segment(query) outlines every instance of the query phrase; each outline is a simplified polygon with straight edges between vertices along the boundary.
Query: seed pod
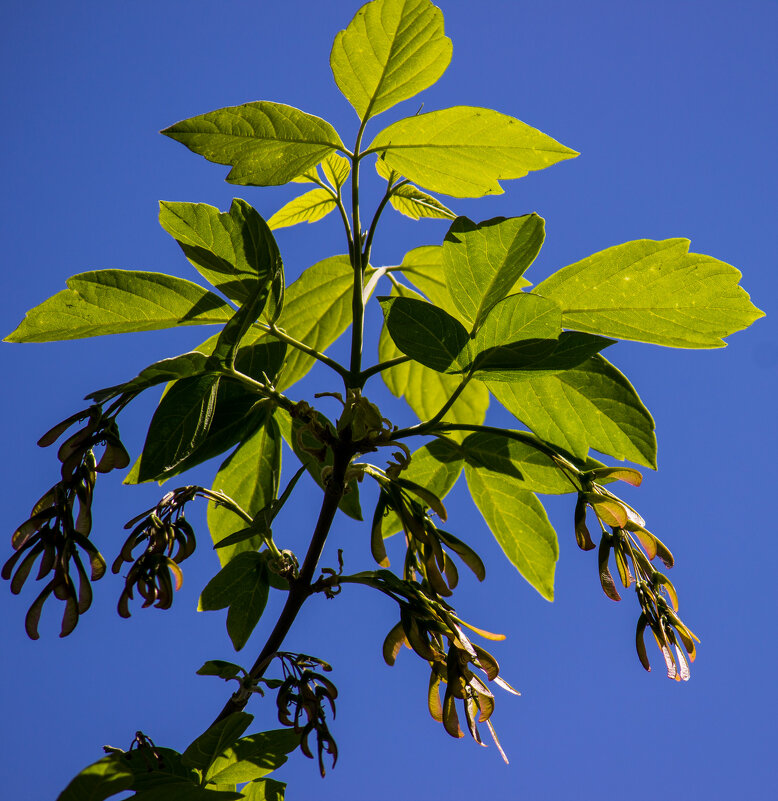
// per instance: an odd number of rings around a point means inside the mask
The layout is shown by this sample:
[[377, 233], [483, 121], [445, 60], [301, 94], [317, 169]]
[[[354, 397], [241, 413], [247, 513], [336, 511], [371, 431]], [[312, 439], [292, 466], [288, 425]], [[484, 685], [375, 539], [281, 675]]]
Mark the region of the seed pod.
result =
[[383, 657], [387, 665], [392, 666], [395, 664], [396, 658], [403, 644], [408, 645], [405, 635], [402, 622], [398, 622], [389, 632], [384, 641], [382, 649]]
[[648, 617], [642, 612], [638, 620], [636, 632], [636, 649], [641, 663], [645, 670], [649, 672], [651, 671], [650, 663], [647, 655], [644, 638], [645, 629], [648, 623]]
[[610, 536], [604, 533], [601, 539], [598, 552], [598, 561], [600, 582], [603, 590], [608, 597], [615, 601], [620, 601], [621, 597], [618, 592], [608, 564], [612, 545]]
[[433, 663], [429, 682], [428, 695], [428, 706], [431, 716], [438, 722], [443, 722], [443, 707], [440, 700], [439, 686], [442, 680], [442, 675], [438, 663]]
[[577, 545], [581, 550], [588, 551], [596, 547], [592, 540], [586, 524], [586, 511], [587, 505], [586, 500], [583, 495], [579, 493], [575, 509], [574, 518], [574, 526]]
[[455, 552], [477, 577], [479, 581], [485, 580], [485, 568], [483, 563], [478, 554], [463, 542], [450, 533], [437, 529], [437, 533], [441, 541]]
[[381, 567], [387, 568], [391, 565], [386, 552], [383, 536], [383, 518], [389, 502], [389, 497], [382, 488], [377, 502], [372, 522], [370, 546], [372, 555], [375, 560]]

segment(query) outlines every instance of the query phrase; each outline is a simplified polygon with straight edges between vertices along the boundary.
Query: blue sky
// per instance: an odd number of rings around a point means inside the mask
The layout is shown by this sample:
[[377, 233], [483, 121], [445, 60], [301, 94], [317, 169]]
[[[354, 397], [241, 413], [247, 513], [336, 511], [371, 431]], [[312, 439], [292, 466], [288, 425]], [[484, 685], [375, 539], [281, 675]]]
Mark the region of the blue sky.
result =
[[[774, 588], [771, 568], [777, 557], [771, 480], [776, 442], [774, 414], [778, 351], [775, 323], [776, 183], [775, 37], [778, 7], [772, 2], [536, 3], [450, 1], [441, 4], [455, 49], [451, 67], [436, 86], [384, 116], [372, 131], [398, 116], [455, 105], [482, 105], [516, 116], [581, 152], [581, 157], [505, 185], [504, 196], [449, 204], [474, 219], [536, 211], [546, 218], [547, 241], [529, 277], [535, 281], [586, 255], [632, 239], [688, 236], [694, 250], [738, 266], [753, 301], [769, 315], [719, 351], [681, 351], [624, 342], [607, 354], [628, 375], [656, 419], [660, 469], [628, 496], [677, 556], [673, 575], [684, 618], [703, 640], [690, 682], [682, 686], [640, 668], [633, 646], [637, 605], [629, 595], [617, 606], [601, 594], [594, 558], [574, 547], [571, 499], [555, 499], [548, 510], [561, 538], [554, 604], [542, 600], [503, 558], [461, 485], [448, 503], [452, 529], [479, 548], [490, 575], [482, 586], [466, 581], [456, 605], [468, 619], [509, 636], [495, 651], [505, 675], [524, 695], [499, 698], [494, 720], [512, 764], [505, 768], [495, 749], [450, 739], [426, 712], [427, 668], [406, 651], [391, 670], [381, 660], [380, 645], [396, 614], [389, 604], [355, 588], [303, 610], [287, 648], [317, 654], [333, 663], [341, 696], [333, 731], [342, 752], [339, 765], [322, 783], [313, 764], [298, 754], [279, 773], [295, 799], [465, 799], [594, 799], [612, 791], [642, 801], [680, 788], [688, 798], [762, 797], [775, 780]], [[207, 163], [156, 132], [178, 120], [227, 105], [262, 99], [289, 103], [330, 120], [348, 143], [355, 135], [355, 114], [336, 89], [327, 62], [332, 39], [358, 8], [348, 1], [224, 2], [55, 3], [32, 0], [0, 9], [0, 88], [6, 121], [0, 138], [5, 190], [0, 198], [5, 288], [0, 295], [0, 331], [10, 333], [27, 309], [64, 287], [67, 276], [90, 269], [116, 267], [168, 272], [198, 280], [176, 245], [156, 224], [158, 199], [206, 202], [226, 209], [233, 196], [245, 197], [267, 218], [296, 191], [234, 187], [223, 182], [227, 168]], [[3, 795], [20, 801], [51, 799], [81, 767], [100, 757], [102, 744], [127, 747], [138, 728], [161, 744], [181, 749], [207, 725], [226, 699], [225, 684], [193, 673], [206, 658], [251, 662], [262, 641], [263, 625], [236, 658], [219, 612], [195, 613], [197, 595], [217, 566], [206, 546], [185, 566], [185, 584], [170, 612], [137, 609], [128, 622], [114, 614], [121, 582], [113, 576], [95, 585], [95, 605], [68, 640], [58, 640], [58, 610], [46, 609], [39, 642], [27, 641], [22, 622], [33, 588], [15, 599], [4, 585], [0, 602]], [[5, 457], [2, 463], [2, 528], [10, 535], [57, 473], [53, 454], [34, 447], [42, 431], [80, 408], [85, 392], [128, 379], [149, 362], [197, 346], [204, 331], [187, 330], [0, 348], [7, 389], [0, 399]], [[125, 488], [113, 474], [98, 489], [94, 538], [110, 561], [123, 540], [122, 524], [158, 499], [158, 487]], [[278, 232], [289, 280], [318, 259], [344, 251], [336, 218]], [[395, 265], [412, 246], [441, 243], [447, 224], [389, 217], [375, 244], [374, 263]], [[350, 572], [371, 566], [365, 530], [340, 520], [323, 564], [343, 546]], [[315, 490], [304, 485], [301, 500], [284, 518], [289, 547], [299, 547], [315, 516]], [[121, 432], [137, 453], [155, 397], [128, 412]], [[370, 392], [399, 424], [411, 417], [376, 384]], [[255, 703], [256, 729], [273, 726], [273, 702]], [[307, 380], [290, 394], [307, 398], [322, 385]], [[193, 473], [192, 482], [210, 483], [215, 465]], [[372, 311], [368, 347], [375, 347], [379, 317]]]

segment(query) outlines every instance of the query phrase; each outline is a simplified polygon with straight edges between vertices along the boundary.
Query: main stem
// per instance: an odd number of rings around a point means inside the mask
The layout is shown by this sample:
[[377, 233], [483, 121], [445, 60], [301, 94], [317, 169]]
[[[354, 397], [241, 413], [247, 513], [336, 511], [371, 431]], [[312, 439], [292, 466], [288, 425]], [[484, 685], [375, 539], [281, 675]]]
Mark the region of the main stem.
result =
[[[340, 445], [335, 448], [333, 471], [325, 490], [322, 504], [316, 526], [298, 577], [290, 583], [290, 589], [286, 602], [275, 626], [250, 671], [249, 676], [255, 680], [261, 678], [283, 642], [306, 599], [310, 596], [314, 574], [340, 502], [345, 490], [345, 473], [352, 455], [351, 448]], [[241, 688], [228, 701], [213, 722], [214, 724], [245, 707], [251, 695], [250, 690]]]
[[363, 248], [363, 240], [360, 217], [359, 196], [359, 186], [360, 148], [366, 120], [363, 120], [360, 126], [352, 158], [351, 186], [352, 194], [352, 225], [353, 247], [351, 251], [351, 258], [354, 277], [352, 300], [352, 333], [349, 387], [359, 387], [363, 341], [364, 310], [363, 283], [365, 267]]

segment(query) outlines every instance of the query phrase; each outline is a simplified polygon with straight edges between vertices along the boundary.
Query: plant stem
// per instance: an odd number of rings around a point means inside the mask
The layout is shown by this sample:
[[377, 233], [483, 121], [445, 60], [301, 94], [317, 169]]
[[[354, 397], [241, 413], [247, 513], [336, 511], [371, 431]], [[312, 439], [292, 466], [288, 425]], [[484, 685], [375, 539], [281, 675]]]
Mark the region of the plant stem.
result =
[[369, 378], [378, 373], [390, 368], [404, 363], [410, 361], [410, 357], [403, 355], [401, 355], [367, 368], [361, 372], [359, 386], [362, 387]]
[[255, 323], [256, 326], [265, 331], [279, 340], [325, 364], [345, 379], [349, 375], [349, 371], [339, 363], [331, 358], [309, 346], [293, 338], [282, 329], [277, 328], [274, 324], [259, 323]]
[[[249, 676], [254, 680], [261, 678], [284, 640], [304, 603], [311, 594], [312, 580], [341, 499], [345, 490], [345, 473], [352, 456], [351, 448], [340, 445], [334, 452], [333, 472], [325, 490], [319, 516], [305, 557], [298, 578], [290, 582], [289, 595], [275, 626], [250, 671]], [[217, 723], [235, 712], [244, 709], [251, 695], [251, 691], [241, 688], [228, 701], [212, 723]]]
[[363, 239], [360, 219], [359, 196], [359, 169], [361, 156], [360, 151], [361, 142], [367, 120], [363, 118], [358, 132], [352, 160], [351, 186], [352, 192], [352, 217], [353, 247], [351, 253], [351, 259], [354, 276], [354, 281], [352, 297], [352, 335], [349, 386], [357, 386], [361, 369], [361, 361], [363, 341], [364, 309], [363, 289], [364, 267], [362, 256]]

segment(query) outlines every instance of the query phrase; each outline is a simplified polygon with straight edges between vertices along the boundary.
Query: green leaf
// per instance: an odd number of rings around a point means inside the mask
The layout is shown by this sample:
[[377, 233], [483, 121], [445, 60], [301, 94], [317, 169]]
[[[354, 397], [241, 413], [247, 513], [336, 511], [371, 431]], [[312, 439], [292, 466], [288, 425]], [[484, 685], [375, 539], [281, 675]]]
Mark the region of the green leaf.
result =
[[[275, 419], [269, 416], [264, 424], [232, 453], [221, 466], [213, 482], [213, 491], [222, 491], [252, 515], [271, 503], [278, 493], [281, 464], [281, 435]], [[208, 526], [215, 545], [247, 524], [226, 507], [209, 504], [207, 515]], [[222, 565], [226, 565], [235, 554], [247, 550], [255, 550], [262, 544], [258, 536], [234, 545], [217, 550]]]
[[103, 801], [113, 795], [132, 788], [133, 782], [133, 774], [130, 767], [120, 754], [111, 754], [88, 766], [77, 775], [57, 798], [57, 801]]
[[272, 779], [265, 779], [260, 781], [247, 784], [243, 789], [243, 797], [251, 801], [284, 801], [286, 784]]
[[689, 241], [685, 239], [639, 240], [612, 247], [558, 271], [535, 288], [537, 292], [555, 301], [563, 308], [563, 327], [626, 339], [682, 348], [716, 348], [725, 345], [721, 338], [746, 327], [764, 314], [750, 303], [748, 294], [737, 284], [741, 275], [736, 268], [708, 256], [688, 253]]
[[[195, 451], [170, 470], [161, 472], [149, 479], [164, 481], [227, 451], [241, 441], [247, 438], [264, 423], [268, 410], [256, 394], [235, 379], [223, 377], [219, 383], [213, 418], [207, 434]], [[239, 371], [257, 380], [264, 380], [264, 374], [273, 380], [281, 368], [286, 350], [284, 343], [268, 339], [239, 349], [235, 364]], [[139, 483], [139, 469], [142, 456], [123, 482], [127, 484]], [[200, 350], [207, 355], [211, 352], [216, 340], [216, 335], [201, 345]], [[160, 400], [159, 408], [168, 408], [167, 393]]]
[[524, 489], [521, 481], [508, 475], [475, 468], [466, 464], [465, 472], [469, 490], [475, 503], [507, 557], [529, 583], [547, 600], [552, 601], [554, 596], [554, 577], [555, 565], [558, 558], [558, 544], [556, 534], [549, 521], [542, 505], [533, 493]]
[[244, 797], [235, 790], [226, 790], [219, 788], [212, 790], [205, 789], [185, 780], [174, 780], [158, 786], [155, 786], [131, 796], [132, 801], [239, 801]]
[[[226, 801], [240, 797], [235, 793], [222, 793], [212, 796], [199, 786], [199, 775], [192, 767], [185, 764], [182, 755], [172, 749], [155, 747], [153, 754], [150, 748], [142, 747], [125, 753], [122, 757], [130, 766], [134, 775], [133, 789], [138, 793], [131, 798], [146, 801]], [[154, 753], [160, 758], [155, 758]]]
[[138, 471], [138, 482], [154, 479], [165, 472], [171, 472], [196, 450], [206, 437], [213, 417], [220, 376], [207, 374], [176, 381], [165, 396], [165, 402], [159, 406], [153, 416], [148, 430]]
[[103, 403], [123, 393], [139, 392], [156, 385], [198, 375], [207, 371], [208, 357], [204, 354], [197, 351], [187, 353], [158, 361], [141, 371], [138, 376], [125, 383], [90, 393], [86, 398], [92, 399], [97, 403]]
[[489, 388], [499, 402], [541, 438], [563, 447], [578, 458], [584, 458], [590, 448], [618, 459], [625, 459], [656, 469], [656, 442], [653, 419], [626, 377], [603, 357], [598, 354], [572, 369], [550, 375], [524, 373], [520, 380], [509, 383], [489, 383]]
[[571, 369], [615, 342], [616, 341], [593, 335], [576, 332], [563, 332], [558, 339], [527, 339], [486, 349], [475, 356], [472, 366], [477, 377], [493, 382], [497, 381], [512, 382], [518, 380], [523, 372], [550, 373]]
[[223, 324], [230, 319], [234, 310], [214, 294], [191, 282], [165, 274], [111, 269], [81, 273], [66, 280], [67, 288], [30, 310], [20, 324], [4, 341], [13, 342], [47, 342], [121, 333], [156, 330], [185, 325]]
[[336, 208], [337, 204], [328, 190], [320, 188], [310, 191], [292, 200], [286, 204], [269, 219], [268, 224], [272, 230], [293, 225], [304, 222], [312, 223], [320, 220]]
[[269, 583], [266, 560], [257, 551], [243, 551], [236, 554], [206, 586], [201, 595], [198, 609], [202, 611], [219, 610], [228, 607], [227, 630], [236, 652], [240, 650], [246, 643], [262, 614], [267, 603], [269, 592]]
[[380, 154], [391, 168], [423, 188], [456, 197], [479, 197], [489, 194], [499, 194], [503, 191], [497, 179], [519, 178], [531, 171], [542, 169], [562, 160], [579, 155], [537, 130], [516, 119], [489, 109], [459, 106], [401, 119], [377, 134], [367, 151]]
[[344, 185], [350, 174], [351, 166], [348, 159], [336, 153], [332, 153], [325, 158], [321, 164], [324, 175], [333, 188], [338, 189]]
[[458, 217], [449, 229], [442, 247], [442, 258], [444, 277], [452, 302], [465, 319], [477, 330], [483, 322], [492, 307], [507, 296], [537, 256], [544, 241], [544, 219], [533, 213], [522, 217], [506, 218], [498, 217], [477, 224], [465, 217]]
[[223, 751], [234, 743], [243, 733], [253, 720], [253, 716], [239, 710], [212, 725], [189, 745], [183, 753], [182, 758], [183, 764], [201, 770], [206, 770]]
[[461, 449], [467, 464], [474, 468], [502, 474], [513, 478], [520, 489], [547, 494], [562, 494], [576, 492], [578, 488], [546, 453], [531, 444], [531, 435], [526, 434], [528, 441], [523, 441], [493, 432], [475, 432], [467, 436], [462, 442]]
[[[305, 270], [299, 278], [286, 288], [283, 311], [277, 325], [296, 340], [301, 341], [320, 352], [324, 352], [351, 324], [351, 305], [353, 285], [353, 271], [348, 256], [341, 255], [328, 258]], [[278, 390], [285, 390], [304, 376], [313, 366], [315, 359], [296, 349], [290, 348], [284, 368], [277, 381]], [[260, 329], [254, 328], [246, 336], [245, 342], [265, 336]]]
[[[461, 450], [456, 443], [445, 439], [435, 439], [413, 452], [410, 466], [401, 473], [402, 477], [426, 488], [442, 500], [454, 486], [463, 468], [464, 464]], [[390, 511], [386, 516], [383, 523], [383, 536], [388, 537], [402, 530], [400, 520], [394, 512]]]
[[[276, 414], [276, 419], [284, 439], [311, 476], [320, 487], [324, 487], [321, 475], [323, 468], [327, 466], [331, 467], [333, 463], [332, 453], [327, 449], [324, 461], [320, 462], [314, 453], [300, 447], [298, 433], [305, 425], [298, 420], [292, 421], [288, 413], [279, 409]], [[353, 519], [359, 521], [363, 519], [359, 498], [358, 484], [355, 478], [348, 483], [348, 490], [341, 500], [339, 506], [340, 510]], [[308, 431], [301, 434], [303, 443], [306, 447], [315, 450], [323, 447]], [[319, 423], [328, 426], [334, 433], [334, 428], [323, 414], [318, 414]]]
[[467, 348], [469, 340], [467, 331], [457, 320], [442, 309], [424, 301], [406, 297], [378, 297], [385, 317], [385, 325], [395, 345], [405, 354], [422, 364], [438, 372], [445, 372], [465, 367], [468, 361], [463, 353]]
[[556, 339], [561, 333], [561, 310], [556, 303], [533, 293], [526, 292], [511, 295], [501, 300], [491, 308], [483, 324], [479, 329], [474, 338], [475, 347], [480, 351], [492, 347], [498, 347], [525, 339]]
[[218, 784], [236, 784], [261, 778], [282, 765], [288, 760], [287, 755], [298, 747], [301, 735], [289, 729], [276, 729], [243, 737], [222, 750], [210, 766], [205, 776], [209, 783]]
[[184, 203], [160, 201], [159, 223], [178, 243], [189, 261], [202, 276], [229, 298], [239, 304], [245, 303], [254, 294], [256, 282], [266, 283], [282, 265], [278, 247], [268, 225], [251, 205], [240, 199], [233, 199], [228, 213], [221, 213], [218, 208], [202, 203]]
[[204, 663], [203, 666], [196, 671], [197, 675], [212, 676], [216, 676], [225, 680], [231, 679], [237, 677], [244, 672], [240, 666], [233, 663], [222, 660], [209, 660]]
[[[454, 304], [447, 287], [445, 274], [443, 268], [443, 246], [423, 246], [410, 250], [405, 256], [400, 266], [403, 272], [424, 295], [435, 305], [444, 309], [465, 324], [470, 324], [470, 320], [461, 313]], [[509, 295], [517, 293], [531, 284], [528, 280], [521, 276], [510, 290]]]
[[434, 197], [409, 184], [405, 184], [392, 191], [390, 203], [397, 211], [410, 218], [416, 220], [423, 218], [448, 219], [454, 219], [457, 215]]
[[161, 132], [210, 161], [233, 166], [226, 180], [235, 184], [261, 186], [285, 184], [316, 165], [336, 149], [342, 149], [343, 145], [335, 129], [324, 120], [287, 105], [265, 101], [259, 101], [217, 110], [176, 123]]
[[[441, 374], [415, 361], [409, 361], [381, 372], [385, 384], [396, 397], [403, 397], [421, 421], [429, 420], [436, 414], [461, 383], [460, 377]], [[479, 424], [483, 423], [489, 403], [489, 394], [484, 385], [472, 380], [465, 388], [445, 416], [446, 422]], [[387, 361], [401, 355], [384, 325], [379, 340], [379, 361]], [[401, 287], [398, 291], [407, 297], [418, 297], [410, 290]], [[466, 436], [461, 432], [451, 432], [451, 439], [458, 440]]]
[[417, 94], [435, 83], [447, 68], [452, 56], [452, 43], [444, 34], [444, 24], [442, 12], [427, 0], [375, 0], [361, 7], [345, 31], [337, 33], [330, 56], [330, 63], [336, 84], [355, 109], [361, 120], [366, 120]]

